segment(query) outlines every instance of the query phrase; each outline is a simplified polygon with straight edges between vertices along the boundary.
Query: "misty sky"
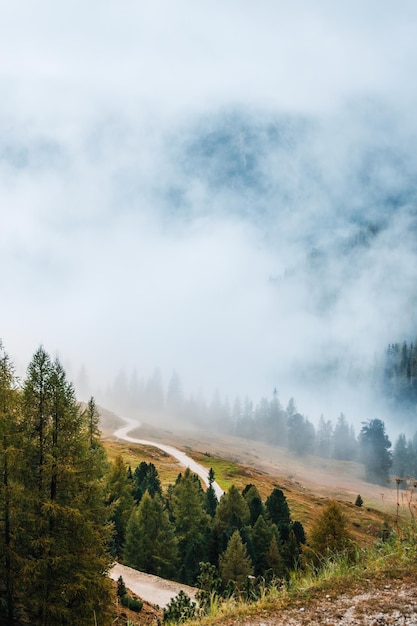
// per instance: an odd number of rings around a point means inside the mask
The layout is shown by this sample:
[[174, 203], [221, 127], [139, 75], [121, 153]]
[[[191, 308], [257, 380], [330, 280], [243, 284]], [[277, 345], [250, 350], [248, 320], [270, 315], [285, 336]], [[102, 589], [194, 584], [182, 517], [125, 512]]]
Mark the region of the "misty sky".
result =
[[94, 390], [112, 380], [121, 368], [147, 377], [158, 366], [167, 381], [175, 368], [185, 388], [253, 396], [270, 395], [275, 385], [284, 401], [294, 394], [303, 412], [314, 418], [329, 404], [329, 393], [316, 388], [315, 371], [322, 384], [327, 365], [337, 363], [340, 384], [333, 381], [330, 411], [345, 411], [345, 380], [355, 387], [358, 376], [390, 342], [414, 338], [416, 332], [417, 238], [417, 122], [417, 3], [413, 0], [270, 1], [148, 2], [0, 0], [0, 182], [1, 338], [20, 372], [40, 343], [53, 355], [58, 354], [73, 378], [84, 365]]

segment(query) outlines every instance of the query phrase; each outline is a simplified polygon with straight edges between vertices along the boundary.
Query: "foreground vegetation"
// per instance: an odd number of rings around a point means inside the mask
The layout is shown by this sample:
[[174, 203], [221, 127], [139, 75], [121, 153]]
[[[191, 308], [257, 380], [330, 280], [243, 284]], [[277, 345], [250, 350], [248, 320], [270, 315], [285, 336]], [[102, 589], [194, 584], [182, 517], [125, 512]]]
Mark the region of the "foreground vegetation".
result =
[[[198, 624], [208, 626], [244, 623], [248, 619], [258, 619], [258, 623], [285, 623], [286, 611], [307, 610], [309, 605], [325, 599], [332, 604], [342, 593], [350, 596], [380, 587], [388, 589], [392, 581], [399, 580], [414, 586], [417, 573], [417, 531], [415, 525], [403, 526], [401, 533], [393, 532], [383, 540], [379, 540], [372, 546], [360, 548], [356, 546], [352, 551], [331, 552], [318, 564], [307, 560], [303, 567], [293, 572], [286, 581], [276, 580], [268, 584], [261, 580], [252, 585], [244, 592], [236, 593], [225, 599], [213, 594], [203, 611], [195, 607], [188, 606], [181, 617], [166, 623], [183, 623], [187, 626]], [[393, 609], [396, 605], [395, 593], [391, 602]], [[327, 604], [327, 613], [331, 610]]]

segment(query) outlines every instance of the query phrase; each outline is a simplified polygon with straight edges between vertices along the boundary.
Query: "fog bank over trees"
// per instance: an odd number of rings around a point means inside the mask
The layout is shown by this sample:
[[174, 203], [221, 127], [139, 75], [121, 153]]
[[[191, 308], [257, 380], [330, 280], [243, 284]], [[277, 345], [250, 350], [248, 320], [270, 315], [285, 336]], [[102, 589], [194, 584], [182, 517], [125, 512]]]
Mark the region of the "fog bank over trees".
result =
[[208, 399], [217, 388], [222, 396], [261, 398], [277, 387], [285, 402], [293, 395], [311, 418], [337, 416], [342, 411], [359, 421], [380, 413], [379, 396], [369, 383], [369, 372], [390, 342], [412, 342], [417, 332], [416, 159], [415, 81], [417, 8], [411, 1], [401, 0], [400, 7], [381, 2], [315, 3], [314, 9], [305, 2], [267, 2], [264, 9], [234, 0], [226, 6], [215, 0], [206, 11], [181, 0], [173, 5], [162, 0], [147, 7], [127, 3], [123, 11], [91, 1], [87, 8], [76, 2], [70, 15], [48, 0], [33, 5], [26, 0], [16, 8], [6, 8], [0, 28], [0, 50], [4, 59], [0, 79], [5, 96], [0, 103], [0, 205], [4, 207], [1, 233], [0, 262], [9, 270], [2, 276], [2, 331], [19, 374], [40, 342], [56, 352], [75, 380], [83, 363], [93, 389], [107, 389], [121, 368], [146, 380], [157, 365], [167, 380], [174, 368], [180, 375], [187, 397], [201, 388]]

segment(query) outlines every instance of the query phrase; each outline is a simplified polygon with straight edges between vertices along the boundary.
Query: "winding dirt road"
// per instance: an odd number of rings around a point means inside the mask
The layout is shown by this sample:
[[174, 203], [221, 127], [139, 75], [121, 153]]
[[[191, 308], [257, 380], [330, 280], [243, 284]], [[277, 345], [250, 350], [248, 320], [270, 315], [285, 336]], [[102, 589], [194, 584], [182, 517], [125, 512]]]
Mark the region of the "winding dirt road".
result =
[[[128, 589], [139, 596], [142, 600], [162, 608], [168, 605], [171, 599], [175, 597], [181, 589], [193, 600], [198, 589], [144, 573], [115, 562], [109, 573], [110, 578], [116, 581], [121, 575]], [[122, 418], [127, 424], [114, 432], [114, 436], [119, 439], [138, 444], [157, 447], [179, 461], [184, 467], [188, 467], [202, 479], [207, 486], [209, 482], [207, 469], [197, 463], [183, 452], [172, 446], [146, 440], [131, 437], [128, 433], [141, 426], [138, 421], [128, 418]], [[212, 485], [219, 500], [224, 492], [215, 481]]]
[[[140, 422], [130, 418], [123, 417], [122, 419], [128, 424], [120, 428], [114, 432], [114, 436], [119, 439], [138, 444], [156, 447], [178, 460], [184, 467], [188, 468], [202, 479], [207, 486], [209, 484], [208, 475], [208, 470], [204, 467], [196, 462], [185, 453], [172, 446], [146, 440], [131, 437], [127, 434], [141, 425]], [[213, 487], [218, 499], [220, 499], [224, 492], [217, 482], [213, 482]]]

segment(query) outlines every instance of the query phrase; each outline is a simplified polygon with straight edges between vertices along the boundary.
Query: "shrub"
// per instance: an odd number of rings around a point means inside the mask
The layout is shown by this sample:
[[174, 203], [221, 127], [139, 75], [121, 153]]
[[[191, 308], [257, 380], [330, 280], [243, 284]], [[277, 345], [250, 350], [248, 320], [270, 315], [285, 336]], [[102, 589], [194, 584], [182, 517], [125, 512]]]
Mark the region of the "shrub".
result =
[[143, 602], [132, 597], [128, 595], [126, 587], [122, 576], [120, 576], [117, 581], [117, 595], [120, 599], [121, 605], [133, 611], [138, 612], [142, 610], [143, 606]]
[[182, 590], [180, 590], [177, 596], [174, 597], [163, 611], [163, 623], [181, 623], [189, 619], [193, 619], [197, 617], [197, 604], [191, 600], [187, 594]]
[[117, 593], [118, 597], [122, 598], [123, 596], [127, 594], [127, 590], [123, 579], [120, 575], [117, 581]]
[[139, 612], [142, 610], [143, 606], [143, 602], [132, 597], [131, 597], [127, 594], [126, 594], [121, 597], [121, 604], [125, 607], [135, 612]]

